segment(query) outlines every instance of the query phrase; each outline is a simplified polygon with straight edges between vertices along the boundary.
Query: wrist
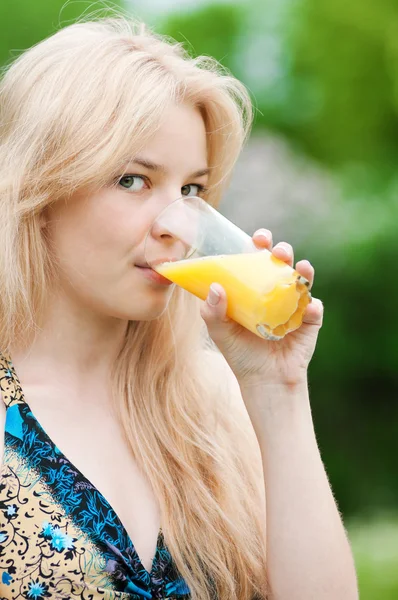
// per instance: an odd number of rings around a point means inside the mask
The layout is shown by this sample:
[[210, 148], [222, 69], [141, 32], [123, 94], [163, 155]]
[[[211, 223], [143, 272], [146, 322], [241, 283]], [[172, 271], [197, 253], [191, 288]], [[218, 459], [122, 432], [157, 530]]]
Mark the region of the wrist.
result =
[[306, 378], [295, 382], [248, 382], [241, 386], [241, 394], [255, 430], [258, 437], [275, 433], [279, 431], [282, 423], [284, 427], [295, 426], [303, 421], [312, 420], [307, 380]]
[[303, 380], [295, 383], [254, 383], [241, 386], [241, 393], [247, 408], [252, 408], [251, 412], [255, 411], [256, 409], [262, 413], [277, 413], [285, 411], [299, 410], [303, 407], [309, 406], [309, 394], [307, 380]]
[[262, 391], [265, 393], [275, 392], [279, 394], [296, 394], [304, 390], [308, 390], [308, 382], [307, 371], [303, 371], [299, 376], [283, 379], [271, 379], [266, 376], [247, 377], [243, 379], [237, 379], [242, 393], [245, 391], [249, 393]]

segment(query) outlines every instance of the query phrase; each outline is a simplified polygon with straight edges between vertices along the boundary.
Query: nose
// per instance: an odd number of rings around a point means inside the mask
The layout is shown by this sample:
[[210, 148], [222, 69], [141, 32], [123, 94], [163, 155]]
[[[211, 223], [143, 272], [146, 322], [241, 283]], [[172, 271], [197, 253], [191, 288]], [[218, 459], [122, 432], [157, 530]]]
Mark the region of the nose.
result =
[[186, 199], [180, 198], [167, 206], [155, 217], [146, 240], [146, 257], [151, 259], [154, 258], [157, 262], [161, 259], [170, 260], [178, 260], [190, 258], [198, 246], [199, 233], [201, 233], [200, 222], [201, 213], [198, 209], [194, 196]]
[[155, 221], [152, 227], [152, 235], [154, 239], [165, 244], [170, 244], [173, 240], [178, 239], [172, 234], [171, 227], [167, 225], [164, 221], [160, 222]]
[[186, 257], [191, 247], [183, 241], [176, 233], [173, 233], [175, 225], [173, 229], [172, 223], [168, 223], [167, 217], [153, 223], [150, 236], [152, 240], [151, 250], [154, 254], [158, 258], [170, 261], [180, 260]]

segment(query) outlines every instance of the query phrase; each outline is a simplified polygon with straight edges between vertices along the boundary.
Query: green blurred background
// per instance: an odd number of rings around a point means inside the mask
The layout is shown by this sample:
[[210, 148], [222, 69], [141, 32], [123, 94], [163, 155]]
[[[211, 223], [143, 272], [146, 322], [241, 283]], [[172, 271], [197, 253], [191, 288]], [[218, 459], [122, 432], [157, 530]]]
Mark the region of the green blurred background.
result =
[[398, 598], [398, 371], [398, 198], [398, 2], [394, 0], [254, 0], [238, 2], [152, 1], [125, 0], [119, 3], [66, 2], [59, 0], [17, 0], [0, 4], [0, 64], [4, 64], [25, 49], [86, 12], [122, 7], [126, 13], [142, 18], [159, 31], [186, 43], [192, 54], [214, 55], [249, 87], [256, 110], [254, 130], [220, 210], [251, 234], [259, 226], [271, 227], [277, 241], [285, 239], [294, 243], [297, 258], [309, 257], [317, 272], [314, 294], [325, 303], [325, 321], [310, 371], [312, 405], [319, 445], [338, 502], [348, 528], [357, 564], [362, 600], [393, 600]]

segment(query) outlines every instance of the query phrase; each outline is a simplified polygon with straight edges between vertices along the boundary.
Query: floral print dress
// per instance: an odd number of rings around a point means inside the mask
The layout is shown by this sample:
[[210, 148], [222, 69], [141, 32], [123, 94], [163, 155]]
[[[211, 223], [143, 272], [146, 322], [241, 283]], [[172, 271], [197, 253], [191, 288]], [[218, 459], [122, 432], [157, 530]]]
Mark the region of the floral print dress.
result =
[[186, 600], [190, 597], [189, 588], [179, 575], [164, 541], [161, 528], [158, 537], [157, 546], [151, 572], [145, 569], [124, 526], [106, 499], [67, 458], [48, 436], [32, 413], [26, 401], [10, 357], [0, 353], [0, 390], [6, 409], [5, 442], [3, 463], [0, 472], [0, 600], [38, 600], [51, 599], [111, 600], [118, 598], [125, 600], [163, 599]]

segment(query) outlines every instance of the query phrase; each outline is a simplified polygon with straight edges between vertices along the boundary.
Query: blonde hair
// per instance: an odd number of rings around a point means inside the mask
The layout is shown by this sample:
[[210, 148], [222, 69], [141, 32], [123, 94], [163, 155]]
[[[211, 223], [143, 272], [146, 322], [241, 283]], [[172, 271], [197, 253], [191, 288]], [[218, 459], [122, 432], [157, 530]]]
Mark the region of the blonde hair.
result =
[[[209, 57], [190, 58], [180, 45], [148, 30], [144, 25], [118, 14], [112, 17], [80, 21], [66, 27], [19, 56], [5, 71], [0, 86], [0, 348], [6, 352], [12, 343], [35, 335], [45, 314], [46, 300], [56, 268], [39, 221], [45, 207], [85, 187], [100, 188], [149, 140], [161, 122], [164, 111], [172, 103], [190, 102], [202, 112], [208, 137], [208, 158], [211, 171], [208, 201], [216, 207], [249, 130], [252, 116], [250, 100], [244, 86]], [[253, 431], [237, 409], [228, 406], [230, 392], [219, 369], [214, 370], [214, 349], [210, 352], [199, 311], [199, 300], [176, 288], [166, 313], [153, 322], [129, 322], [124, 344], [113, 369], [114, 400], [134, 457], [146, 474], [160, 503], [163, 533], [176, 566], [197, 600], [211, 600], [215, 591], [220, 600], [246, 600], [265, 597], [265, 516], [262, 471]]]

